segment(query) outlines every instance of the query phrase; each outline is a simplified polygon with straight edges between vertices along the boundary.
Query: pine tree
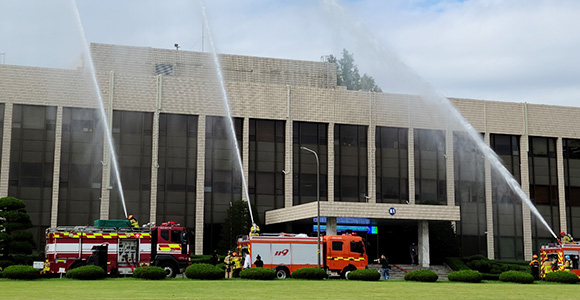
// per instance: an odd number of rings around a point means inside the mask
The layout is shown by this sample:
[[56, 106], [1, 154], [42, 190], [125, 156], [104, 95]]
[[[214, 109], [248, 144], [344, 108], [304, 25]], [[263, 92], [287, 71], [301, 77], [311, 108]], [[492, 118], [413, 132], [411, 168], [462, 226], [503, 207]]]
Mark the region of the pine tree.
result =
[[14, 255], [31, 254], [35, 246], [32, 234], [24, 230], [31, 228], [32, 224], [29, 216], [26, 212], [24, 203], [19, 199], [12, 197], [4, 197], [0, 199], [0, 261], [11, 261]]
[[361, 77], [357, 66], [354, 60], [354, 54], [343, 48], [342, 58], [338, 59], [332, 55], [327, 56], [326, 61], [330, 63], [335, 63], [337, 66], [337, 86], [346, 86], [348, 90], [357, 90], [378, 92], [382, 92], [381, 88], [376, 84], [374, 78], [366, 73]]

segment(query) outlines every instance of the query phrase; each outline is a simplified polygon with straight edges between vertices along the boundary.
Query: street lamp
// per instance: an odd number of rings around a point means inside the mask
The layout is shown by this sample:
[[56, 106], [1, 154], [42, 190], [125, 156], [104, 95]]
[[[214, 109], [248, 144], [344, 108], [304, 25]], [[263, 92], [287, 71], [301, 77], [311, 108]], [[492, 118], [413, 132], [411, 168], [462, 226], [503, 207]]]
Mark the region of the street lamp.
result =
[[318, 256], [317, 254], [318, 262], [318, 268], [322, 267], [321, 266], [321, 261], [320, 256], [321, 252], [320, 231], [320, 180], [319, 182], [320, 174], [320, 165], [319, 158], [317, 152], [313, 150], [303, 146], [301, 146], [300, 149], [305, 150], [314, 154], [316, 159], [317, 165], [317, 236]]

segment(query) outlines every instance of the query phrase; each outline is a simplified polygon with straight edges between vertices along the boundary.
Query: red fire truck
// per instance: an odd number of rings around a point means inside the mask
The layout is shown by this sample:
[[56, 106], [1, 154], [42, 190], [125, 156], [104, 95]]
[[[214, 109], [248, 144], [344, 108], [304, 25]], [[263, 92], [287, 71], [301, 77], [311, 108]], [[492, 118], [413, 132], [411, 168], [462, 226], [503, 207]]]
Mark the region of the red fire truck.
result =
[[95, 225], [104, 223], [115, 224], [115, 228], [108, 225], [100, 226], [54, 227], [46, 229], [46, 260], [44, 269], [46, 273], [65, 273], [70, 269], [89, 264], [101, 266], [109, 274], [132, 274], [135, 267], [152, 265], [161, 267], [165, 269], [169, 277], [174, 277], [190, 264], [189, 233], [187, 229], [173, 222], [164, 223], [160, 226], [148, 228], [135, 228], [123, 220], [96, 220]]
[[569, 256], [571, 262], [570, 267], [570, 271], [580, 277], [580, 244], [576, 243], [567, 244], [551, 243], [552, 244], [543, 245], [541, 246], [540, 255], [542, 262], [546, 257], [547, 260], [557, 264], [558, 270], [563, 271], [565, 270], [565, 256]]
[[[249, 251], [253, 263], [257, 255], [260, 255], [264, 263], [263, 267], [275, 269], [278, 278], [286, 278], [295, 270], [307, 267], [315, 267], [319, 264], [317, 255], [318, 249], [317, 237], [309, 237], [303, 234], [282, 234], [265, 234], [258, 236], [244, 236], [238, 240], [238, 251]], [[342, 235], [330, 235], [321, 237], [321, 265], [330, 276], [340, 276], [347, 279], [348, 272], [359, 269], [365, 269], [369, 264], [364, 241], [361, 237], [354, 234], [344, 234]]]

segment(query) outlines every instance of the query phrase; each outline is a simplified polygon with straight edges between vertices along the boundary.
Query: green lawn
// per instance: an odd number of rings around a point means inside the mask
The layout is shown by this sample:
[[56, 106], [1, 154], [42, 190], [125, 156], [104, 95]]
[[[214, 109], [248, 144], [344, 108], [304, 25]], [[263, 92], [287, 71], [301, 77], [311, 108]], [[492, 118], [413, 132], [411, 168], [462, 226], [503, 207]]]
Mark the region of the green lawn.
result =
[[230, 280], [209, 281], [182, 279], [172, 279], [157, 281], [149, 281], [129, 278], [92, 281], [81, 281], [65, 279], [44, 279], [32, 281], [24, 281], [0, 279], [0, 299], [79, 299], [83, 300], [96, 299], [125, 299], [129, 300], [152, 299], [296, 299], [304, 300], [313, 299], [423, 299], [427, 300], [446, 299], [526, 299], [530, 300], [543, 299], [580, 299], [580, 284], [573, 285], [555, 284], [541, 282], [527, 285], [492, 282], [486, 282], [478, 284], [457, 283], [444, 281], [433, 283], [424, 283], [397, 281], [366, 282], [339, 280], [311, 281], [293, 280], [256, 281], [236, 279]]

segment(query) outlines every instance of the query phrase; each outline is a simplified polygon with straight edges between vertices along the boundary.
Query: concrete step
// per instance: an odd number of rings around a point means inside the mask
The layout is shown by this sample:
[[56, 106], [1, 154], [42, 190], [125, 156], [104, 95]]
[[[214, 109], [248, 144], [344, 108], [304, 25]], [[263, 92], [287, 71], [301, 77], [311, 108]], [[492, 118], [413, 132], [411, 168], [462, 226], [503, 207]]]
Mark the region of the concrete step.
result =
[[[403, 280], [406, 273], [411, 271], [424, 269], [428, 269], [435, 272], [438, 276], [438, 280], [448, 280], [448, 274], [453, 271], [446, 265], [432, 265], [426, 268], [424, 268], [418, 265], [404, 264], [398, 264], [394, 265], [391, 265], [390, 272], [390, 279], [399, 280]], [[380, 269], [380, 264], [369, 264], [368, 269], [376, 269], [378, 272]]]

